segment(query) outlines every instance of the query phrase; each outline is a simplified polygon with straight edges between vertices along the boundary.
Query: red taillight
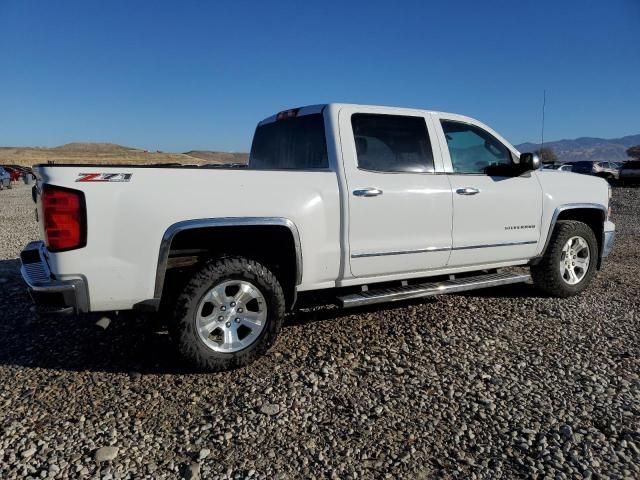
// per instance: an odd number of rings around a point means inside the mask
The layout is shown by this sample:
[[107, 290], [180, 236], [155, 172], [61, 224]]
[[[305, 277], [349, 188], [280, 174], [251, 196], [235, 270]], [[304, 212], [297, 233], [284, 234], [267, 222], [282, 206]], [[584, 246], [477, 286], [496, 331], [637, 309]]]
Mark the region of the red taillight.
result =
[[83, 247], [86, 243], [86, 215], [83, 192], [49, 185], [44, 185], [42, 195], [42, 202], [43, 222], [46, 242], [49, 250], [54, 252], [68, 250]]

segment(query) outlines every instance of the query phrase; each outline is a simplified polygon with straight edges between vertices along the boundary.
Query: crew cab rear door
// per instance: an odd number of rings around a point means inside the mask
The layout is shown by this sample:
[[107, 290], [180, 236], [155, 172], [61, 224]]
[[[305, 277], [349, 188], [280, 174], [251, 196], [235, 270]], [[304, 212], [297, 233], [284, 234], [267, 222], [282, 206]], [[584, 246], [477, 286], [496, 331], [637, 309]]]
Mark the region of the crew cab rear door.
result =
[[451, 185], [453, 197], [453, 238], [452, 251], [448, 265], [453, 267], [521, 260], [535, 256], [539, 237], [542, 211], [542, 190], [535, 172], [520, 173], [513, 167], [516, 154], [500, 136], [487, 127], [466, 117], [450, 114], [434, 114], [434, 125], [437, 131], [445, 165]]
[[344, 173], [347, 183], [349, 260], [352, 274], [357, 277], [365, 277], [423, 271], [445, 266], [450, 255], [452, 218], [451, 190], [447, 176], [443, 174], [443, 168], [429, 115], [400, 109], [349, 106], [341, 108], [339, 122]]

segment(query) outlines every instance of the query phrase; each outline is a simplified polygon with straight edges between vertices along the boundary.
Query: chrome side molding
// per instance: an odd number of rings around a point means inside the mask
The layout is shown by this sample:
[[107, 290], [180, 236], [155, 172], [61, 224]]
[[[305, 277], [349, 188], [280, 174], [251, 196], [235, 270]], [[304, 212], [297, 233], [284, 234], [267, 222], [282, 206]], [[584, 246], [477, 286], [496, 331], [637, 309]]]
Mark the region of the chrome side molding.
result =
[[352, 254], [350, 258], [360, 258], [382, 256], [388, 256], [399, 255], [434, 252], [447, 251], [451, 249], [448, 247], [428, 247], [423, 249], [390, 251], [378, 252], [364, 253]]
[[458, 250], [477, 249], [498, 247], [511, 246], [519, 246], [523, 245], [538, 244], [537, 240], [532, 241], [507, 242], [491, 244], [483, 244], [453, 247], [428, 247], [423, 249], [377, 252], [371, 252], [351, 254], [351, 258], [360, 258], [382, 256], [399, 255], [412, 254]]

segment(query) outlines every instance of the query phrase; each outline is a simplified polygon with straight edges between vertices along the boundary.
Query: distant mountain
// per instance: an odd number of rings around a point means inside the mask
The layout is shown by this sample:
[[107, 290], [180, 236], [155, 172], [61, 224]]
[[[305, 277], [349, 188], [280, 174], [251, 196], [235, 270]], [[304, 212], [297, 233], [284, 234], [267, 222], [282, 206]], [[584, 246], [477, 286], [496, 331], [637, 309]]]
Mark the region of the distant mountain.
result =
[[[566, 162], [577, 161], [623, 161], [627, 159], [626, 149], [635, 145], [640, 145], [640, 134], [614, 139], [607, 139], [588, 137], [583, 137], [572, 140], [562, 140], [550, 142], [545, 142], [544, 146], [553, 149], [560, 161]], [[540, 148], [540, 144], [526, 142], [515, 147], [521, 152], [532, 152]]]

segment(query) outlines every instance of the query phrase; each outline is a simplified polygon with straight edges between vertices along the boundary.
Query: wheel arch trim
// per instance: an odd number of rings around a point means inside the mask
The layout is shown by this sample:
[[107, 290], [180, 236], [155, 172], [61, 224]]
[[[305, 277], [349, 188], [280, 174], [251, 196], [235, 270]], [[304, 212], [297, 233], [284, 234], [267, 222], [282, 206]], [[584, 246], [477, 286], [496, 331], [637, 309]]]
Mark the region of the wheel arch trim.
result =
[[168, 261], [172, 242], [176, 235], [184, 231], [203, 228], [231, 227], [240, 226], [278, 226], [285, 227], [291, 232], [294, 244], [296, 260], [296, 272], [295, 276], [296, 280], [295, 285], [301, 285], [303, 271], [302, 269], [303, 261], [300, 237], [298, 229], [294, 222], [287, 218], [281, 217], [222, 217], [220, 218], [208, 218], [188, 220], [175, 223], [168, 227], [163, 236], [160, 244], [156, 274], [155, 279], [154, 298], [158, 303], [162, 296]]
[[539, 254], [536, 258], [537, 259], [541, 258], [545, 253], [548, 247], [553, 231], [554, 230], [560, 214], [568, 210], [589, 209], [600, 211], [603, 216], [603, 224], [606, 219], [607, 211], [607, 207], [604, 205], [596, 203], [570, 203], [568, 204], [564, 204], [556, 207], [552, 216], [545, 241], [544, 246]]

